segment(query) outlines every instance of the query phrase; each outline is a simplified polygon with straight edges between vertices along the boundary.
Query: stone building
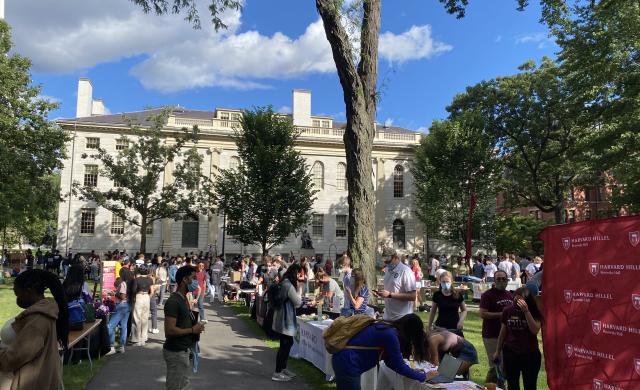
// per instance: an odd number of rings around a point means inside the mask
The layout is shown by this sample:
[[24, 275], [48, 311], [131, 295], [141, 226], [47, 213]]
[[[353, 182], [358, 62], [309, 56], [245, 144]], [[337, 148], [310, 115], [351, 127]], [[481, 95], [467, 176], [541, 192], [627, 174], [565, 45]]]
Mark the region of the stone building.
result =
[[[89, 79], [79, 79], [76, 118], [57, 121], [71, 136], [61, 178], [63, 200], [60, 204], [58, 220], [58, 249], [78, 253], [124, 249], [131, 253], [138, 249], [140, 240], [139, 228], [124, 222], [107, 210], [69, 194], [74, 182], [89, 183], [105, 189], [114, 185], [109, 179], [99, 176], [99, 162], [83, 157], [99, 146], [117, 153], [122, 146], [117, 139], [130, 131], [128, 119], [143, 126], [148, 125], [148, 118], [160, 110], [150, 110], [105, 115], [103, 101], [93, 99], [92, 86]], [[311, 115], [311, 91], [293, 90], [292, 123], [302, 131], [297, 146], [311, 169], [318, 191], [311, 223], [308, 227], [316, 254], [333, 258], [347, 249], [347, 207], [346, 164], [343, 137], [345, 123], [335, 121], [329, 117]], [[396, 249], [400, 253], [412, 254], [424, 251], [423, 230], [414, 213], [413, 186], [410, 165], [414, 148], [420, 142], [420, 133], [397, 127], [377, 125], [372, 161], [376, 199], [375, 211], [377, 248], [381, 251], [384, 247]], [[244, 253], [257, 255], [260, 251], [258, 246], [244, 246], [229, 236], [223, 237], [223, 217], [218, 215], [201, 215], [198, 220], [186, 221], [163, 220], [155, 222], [147, 231], [147, 253], [180, 253], [203, 250], [221, 253], [223, 244], [227, 255]], [[242, 110], [220, 108], [210, 111], [202, 111], [177, 108], [170, 113], [165, 125], [167, 131], [198, 125], [200, 132], [200, 140], [197, 145], [204, 159], [203, 172], [214, 177], [218, 170], [231, 167], [239, 163], [233, 138], [233, 128], [237, 123]], [[278, 253], [300, 255], [301, 238], [293, 236], [285, 243], [271, 250]], [[165, 181], [172, 173], [165, 172]]]

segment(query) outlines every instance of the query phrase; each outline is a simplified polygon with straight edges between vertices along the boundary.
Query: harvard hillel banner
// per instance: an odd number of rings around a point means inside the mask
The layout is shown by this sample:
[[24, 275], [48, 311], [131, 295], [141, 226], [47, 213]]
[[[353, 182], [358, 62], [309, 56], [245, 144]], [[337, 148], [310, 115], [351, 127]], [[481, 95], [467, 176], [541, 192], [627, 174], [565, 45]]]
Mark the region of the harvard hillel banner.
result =
[[591, 221], [547, 227], [539, 236], [544, 242], [545, 253], [543, 281], [543, 310], [544, 320], [543, 337], [546, 372], [551, 390], [579, 389], [584, 390], [640, 390], [640, 216]]

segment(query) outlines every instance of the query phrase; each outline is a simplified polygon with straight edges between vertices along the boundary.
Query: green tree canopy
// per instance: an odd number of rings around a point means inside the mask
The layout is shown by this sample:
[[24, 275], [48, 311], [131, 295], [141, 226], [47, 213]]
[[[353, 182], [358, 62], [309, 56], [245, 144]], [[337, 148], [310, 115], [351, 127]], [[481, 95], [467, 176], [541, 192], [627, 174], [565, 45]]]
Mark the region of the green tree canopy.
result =
[[57, 186], [51, 175], [61, 168], [61, 162], [64, 156], [64, 147], [67, 137], [59, 127], [48, 119], [48, 113], [58, 106], [39, 97], [41, 87], [31, 85], [30, 60], [15, 54], [8, 55], [12, 45], [11, 40], [10, 29], [6, 22], [0, 20], [0, 213], [0, 229], [13, 229], [29, 225], [34, 221], [50, 218], [52, 204], [57, 204], [58, 200]]
[[414, 177], [417, 214], [426, 227], [430, 235], [451, 240], [464, 248], [466, 238], [471, 192], [475, 193], [476, 208], [473, 217], [475, 235], [480, 243], [492, 245], [494, 236], [492, 223], [495, 209], [495, 182], [499, 167], [493, 151], [492, 139], [471, 123], [462, 119], [434, 122], [430, 129], [429, 134], [422, 138], [420, 146], [417, 148], [412, 173]]
[[180, 219], [197, 217], [210, 211], [213, 198], [211, 178], [202, 174], [203, 158], [197, 149], [198, 131], [197, 126], [190, 130], [183, 128], [181, 132], [167, 132], [163, 129], [169, 110], [150, 119], [152, 124], [148, 129], [135, 125], [130, 126], [131, 137], [123, 136], [122, 140], [129, 146], [115, 154], [100, 147], [96, 154], [82, 156], [100, 164], [100, 176], [112, 180], [113, 186], [107, 189], [101, 185], [95, 186], [74, 183], [74, 192], [121, 217], [126, 221], [140, 227], [140, 252], [146, 252], [146, 236], [147, 226], [155, 221], [165, 218]]
[[239, 129], [236, 129], [236, 143], [241, 162], [238, 168], [222, 170], [214, 185], [218, 208], [223, 211], [229, 221], [227, 233], [234, 236], [245, 245], [256, 244], [260, 246], [264, 256], [273, 246], [283, 243], [293, 234], [298, 234], [309, 221], [311, 208], [315, 199], [311, 174], [309, 169], [300, 153], [294, 149], [295, 142], [299, 134], [294, 128], [290, 118], [281, 116], [269, 108], [257, 108], [253, 111], [244, 111]]
[[482, 128], [483, 133], [493, 138], [498, 156], [504, 168], [501, 184], [503, 190], [509, 194], [514, 194], [512, 207], [523, 205], [533, 205], [544, 212], [553, 212], [557, 223], [561, 222], [563, 205], [570, 189], [576, 184], [589, 182], [591, 177], [589, 168], [584, 159], [584, 140], [588, 131], [580, 123], [581, 110], [571, 102], [557, 66], [546, 57], [537, 68], [531, 61], [520, 67], [521, 73], [482, 82], [467, 89], [465, 93], [457, 95], [447, 109], [453, 119], [463, 116], [475, 118], [475, 123]]
[[520, 256], [531, 256], [543, 254], [544, 247], [543, 243], [537, 236], [548, 223], [548, 221], [537, 219], [531, 216], [520, 216], [500, 215], [496, 217], [496, 249], [498, 254], [511, 253], [517, 254]]

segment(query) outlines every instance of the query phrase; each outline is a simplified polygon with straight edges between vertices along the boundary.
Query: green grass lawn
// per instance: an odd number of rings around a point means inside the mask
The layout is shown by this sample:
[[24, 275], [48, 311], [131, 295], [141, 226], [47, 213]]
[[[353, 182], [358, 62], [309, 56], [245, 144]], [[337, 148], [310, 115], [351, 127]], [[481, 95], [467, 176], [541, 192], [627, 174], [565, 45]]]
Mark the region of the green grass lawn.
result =
[[[485, 376], [488, 369], [488, 361], [482, 340], [481, 333], [482, 320], [480, 318], [478, 313], [470, 310], [466, 320], [464, 332], [466, 338], [476, 347], [480, 364], [472, 366], [471, 371], [471, 379], [477, 383], [484, 383]], [[306, 361], [295, 359], [289, 359], [289, 368], [295, 372], [309, 384], [314, 389], [336, 389], [335, 383], [326, 383], [324, 374], [321, 371]], [[230, 301], [228, 305], [232, 306], [238, 316], [245, 321], [258, 337], [262, 339], [269, 348], [277, 349], [279, 344], [278, 341], [268, 339], [259, 325], [250, 316], [249, 309], [243, 303]], [[546, 374], [544, 370], [544, 360], [538, 380], [537, 390], [549, 390], [546, 381]], [[428, 313], [418, 313], [426, 324], [428, 320]]]
[[[88, 381], [92, 378], [93, 374], [98, 372], [102, 366], [107, 361], [104, 359], [99, 359], [93, 360], [93, 373], [91, 373], [88, 361], [83, 359], [81, 363], [73, 365], [65, 365], [63, 375], [63, 379], [65, 390], [81, 390], [85, 388]], [[0, 327], [10, 318], [15, 316], [24, 310], [17, 306], [13, 289], [13, 284], [12, 279], [7, 279], [4, 284], [0, 284]]]

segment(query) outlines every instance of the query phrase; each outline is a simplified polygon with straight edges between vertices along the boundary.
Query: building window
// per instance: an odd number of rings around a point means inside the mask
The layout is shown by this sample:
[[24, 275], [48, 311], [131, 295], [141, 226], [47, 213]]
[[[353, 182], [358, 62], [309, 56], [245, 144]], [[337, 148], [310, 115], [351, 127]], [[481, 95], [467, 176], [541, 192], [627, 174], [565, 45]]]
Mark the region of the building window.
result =
[[112, 213], [111, 225], [111, 229], [110, 230], [112, 235], [120, 235], [124, 234], [124, 220], [121, 216], [114, 213]]
[[113, 187], [115, 188], [119, 188], [122, 187], [122, 183], [116, 179], [114, 179], [113, 183]]
[[320, 120], [314, 120], [316, 119], [312, 120], [312, 126], [315, 127], [320, 127]]
[[347, 237], [347, 215], [336, 215], [336, 237], [339, 238], [343, 238]]
[[323, 120], [322, 123], [322, 127], [325, 128], [329, 128], [330, 122], [327, 120]]
[[585, 220], [591, 220], [592, 218], [592, 211], [590, 209], [586, 209], [588, 210], [585, 210]]
[[86, 149], [98, 149], [100, 146], [100, 138], [94, 137], [87, 137], [86, 140]]
[[128, 139], [124, 138], [120, 138], [116, 139], [116, 150], [124, 150], [128, 148], [129, 143]]
[[94, 234], [95, 228], [95, 209], [91, 208], [81, 209], [81, 217], [80, 234]]
[[236, 156], [232, 156], [230, 159], [229, 164], [229, 169], [233, 170], [237, 170], [239, 168], [240, 164], [240, 158]]
[[342, 191], [347, 190], [346, 168], [346, 164], [342, 163], [338, 163], [336, 172], [337, 180], [337, 189]]
[[587, 202], [591, 202], [592, 200], [591, 188], [584, 188], [584, 200]]
[[405, 225], [403, 221], [397, 218], [393, 223], [393, 238], [394, 246], [399, 249], [405, 249], [406, 245], [405, 238]]
[[198, 243], [199, 221], [195, 219], [186, 219], [182, 221], [182, 241], [181, 243], [183, 248], [198, 248]]
[[316, 187], [320, 189], [324, 188], [324, 165], [319, 161], [315, 161], [312, 167], [312, 172], [313, 182]]
[[402, 198], [404, 195], [404, 169], [401, 165], [397, 165], [394, 169], [394, 184], [393, 188], [394, 192], [394, 198]]
[[232, 115], [231, 113], [231, 120], [236, 121], [240, 121], [241, 119], [241, 114], [237, 113], [233, 113]]
[[220, 119], [225, 120], [229, 120], [230, 117], [228, 112], [221, 112], [220, 115]]
[[87, 187], [97, 187], [98, 175], [98, 166], [96, 165], [85, 165], [84, 182], [84, 186]]
[[153, 222], [149, 222], [147, 225], [146, 230], [146, 235], [153, 235]]
[[312, 217], [312, 231], [311, 233], [313, 237], [318, 238], [322, 238], [323, 236], [323, 229], [324, 215], [322, 214], [313, 214]]

